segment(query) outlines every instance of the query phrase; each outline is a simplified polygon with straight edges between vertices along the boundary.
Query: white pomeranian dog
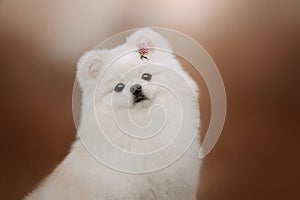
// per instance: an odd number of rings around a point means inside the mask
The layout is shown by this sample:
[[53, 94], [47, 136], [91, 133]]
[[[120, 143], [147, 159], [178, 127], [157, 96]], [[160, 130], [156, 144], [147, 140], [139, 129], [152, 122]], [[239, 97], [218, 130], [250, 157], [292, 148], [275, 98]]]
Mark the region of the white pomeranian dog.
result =
[[150, 29], [140, 29], [129, 36], [124, 44], [111, 49], [96, 50], [85, 53], [79, 60], [77, 78], [83, 92], [80, 124], [78, 128], [78, 138], [73, 145], [69, 154], [64, 160], [25, 200], [196, 200], [198, 178], [201, 162], [198, 157], [200, 146], [198, 138], [198, 132], [200, 115], [198, 108], [198, 86], [184, 70], [174, 54], [172, 54], [171, 46], [160, 34]]

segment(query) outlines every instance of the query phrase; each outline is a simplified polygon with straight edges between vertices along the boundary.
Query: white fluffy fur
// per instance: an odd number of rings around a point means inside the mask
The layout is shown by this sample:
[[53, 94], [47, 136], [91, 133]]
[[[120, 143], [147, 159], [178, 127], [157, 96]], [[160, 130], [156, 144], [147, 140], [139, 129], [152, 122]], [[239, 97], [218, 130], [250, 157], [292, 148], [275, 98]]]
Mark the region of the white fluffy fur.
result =
[[[129, 108], [136, 117], [137, 123], [143, 124], [148, 118], [144, 116], [146, 108], [153, 104], [161, 104], [174, 111], [174, 116], [178, 114], [175, 108], [177, 104], [170, 94], [156, 86], [152, 86], [145, 81], [140, 79], [140, 74], [145, 71], [153, 75], [152, 79], [172, 87], [176, 92], [181, 94], [185, 102], [182, 109], [186, 110], [191, 126], [183, 127], [190, 132], [196, 130], [199, 120], [198, 104], [193, 96], [181, 82], [167, 70], [159, 65], [155, 66], [155, 63], [166, 65], [179, 74], [187, 81], [196, 93], [198, 89], [197, 86], [181, 66], [174, 56], [170, 53], [153, 49], [149, 52], [148, 60], [140, 60], [139, 55], [136, 51], [124, 56], [111, 65], [100, 81], [98, 89], [96, 86], [97, 78], [103, 72], [106, 65], [115, 57], [127, 51], [136, 49], [137, 44], [144, 43], [151, 47], [157, 47], [171, 50], [170, 45], [160, 34], [148, 29], [135, 31], [124, 44], [109, 50], [97, 50], [84, 54], [78, 62], [78, 80], [83, 91], [81, 121], [78, 131], [81, 133], [80, 137], [84, 137], [98, 148], [105, 148], [105, 141], [97, 141], [92, 137], [96, 121], [92, 119], [93, 111], [92, 101], [95, 87], [96, 87], [96, 107], [97, 115], [104, 117], [103, 128], [115, 144], [128, 151], [134, 149], [141, 152], [155, 149], [155, 148], [165, 142], [166, 138], [174, 136], [175, 131], [169, 131], [158, 140], [153, 141], [153, 146], [144, 147], [138, 140], [129, 140], [123, 136], [116, 137], [118, 130], [109, 112], [111, 95], [116, 95], [116, 109], [127, 109], [131, 96], [129, 89], [132, 84], [137, 83], [143, 84], [143, 89], [150, 100], [136, 105]], [[73, 145], [69, 154], [53, 173], [44, 180], [35, 191], [25, 198], [25, 200], [148, 200], [192, 200], [196, 199], [197, 184], [200, 161], [197, 156], [199, 149], [197, 138], [181, 158], [171, 165], [161, 170], [143, 174], [129, 174], [116, 171], [101, 164], [90, 155], [78, 138]], [[135, 66], [153, 62], [153, 68], [148, 67], [135, 71], [132, 75], [128, 75], [124, 81], [125, 89], [120, 94], [113, 91], [114, 85], [120, 81], [121, 77]], [[119, 157], [107, 148], [107, 155], [123, 160]], [[168, 119], [172, 126], [173, 114]], [[124, 161], [124, 165], [136, 164]], [[163, 155], [160, 159], [164, 160]]]

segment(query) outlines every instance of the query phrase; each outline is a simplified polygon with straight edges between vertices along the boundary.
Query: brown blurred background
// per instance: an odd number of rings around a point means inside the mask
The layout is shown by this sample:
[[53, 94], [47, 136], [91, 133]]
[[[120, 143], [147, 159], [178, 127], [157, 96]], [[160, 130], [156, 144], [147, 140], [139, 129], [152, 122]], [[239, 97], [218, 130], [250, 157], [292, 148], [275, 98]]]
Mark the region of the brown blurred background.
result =
[[[110, 35], [135, 27], [156, 26], [174, 29], [187, 34], [204, 46], [216, 63], [223, 77], [227, 92], [228, 104], [227, 120], [221, 137], [213, 151], [205, 159], [201, 174], [198, 198], [202, 200], [231, 200], [300, 199], [300, 124], [300, 107], [300, 69], [300, 2], [296, 0], [279, 1], [275, 0], [201, 0], [179, 1], [164, 0], [144, 1], [134, 1], [58, 0], [47, 1], [31, 0], [0, 0], [0, 56], [1, 60], [0, 81], [0, 113], [1, 131], [0, 150], [1, 154], [0, 173], [0, 199], [11, 200], [20, 199], [27, 193], [61, 161], [67, 153], [75, 135], [75, 127], [73, 123], [71, 105], [72, 86], [74, 81], [76, 61], [84, 51], [92, 48]], [[209, 101], [204, 100], [201, 105], [204, 124], [208, 122], [207, 114]]]

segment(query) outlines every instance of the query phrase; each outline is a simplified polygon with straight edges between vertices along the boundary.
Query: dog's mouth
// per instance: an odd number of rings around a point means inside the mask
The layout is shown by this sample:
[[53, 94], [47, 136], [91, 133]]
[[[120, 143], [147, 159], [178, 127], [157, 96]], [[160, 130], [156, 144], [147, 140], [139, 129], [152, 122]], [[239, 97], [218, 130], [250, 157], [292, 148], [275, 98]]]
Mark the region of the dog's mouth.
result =
[[134, 104], [139, 103], [146, 100], [148, 100], [150, 99], [143, 94], [140, 94], [135, 96], [134, 95], [133, 100]]

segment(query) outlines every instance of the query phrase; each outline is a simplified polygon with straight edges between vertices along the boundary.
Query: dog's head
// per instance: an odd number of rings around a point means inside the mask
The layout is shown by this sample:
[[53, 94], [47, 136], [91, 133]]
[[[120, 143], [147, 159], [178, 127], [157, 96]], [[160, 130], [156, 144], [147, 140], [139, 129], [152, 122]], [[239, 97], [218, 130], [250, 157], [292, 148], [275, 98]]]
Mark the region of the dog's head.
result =
[[170, 104], [176, 97], [173, 92], [185, 93], [188, 90], [187, 85], [182, 84], [182, 82], [188, 82], [194, 91], [197, 90], [197, 86], [181, 67], [180, 64], [172, 53], [171, 48], [167, 41], [159, 34], [149, 29], [143, 29], [135, 32], [127, 38], [125, 43], [112, 49], [99, 50], [95, 50], [85, 53], [80, 59], [78, 63], [78, 80], [85, 95], [94, 95], [96, 103], [100, 102], [109, 105], [113, 105], [122, 108], [143, 108], [155, 104]]

